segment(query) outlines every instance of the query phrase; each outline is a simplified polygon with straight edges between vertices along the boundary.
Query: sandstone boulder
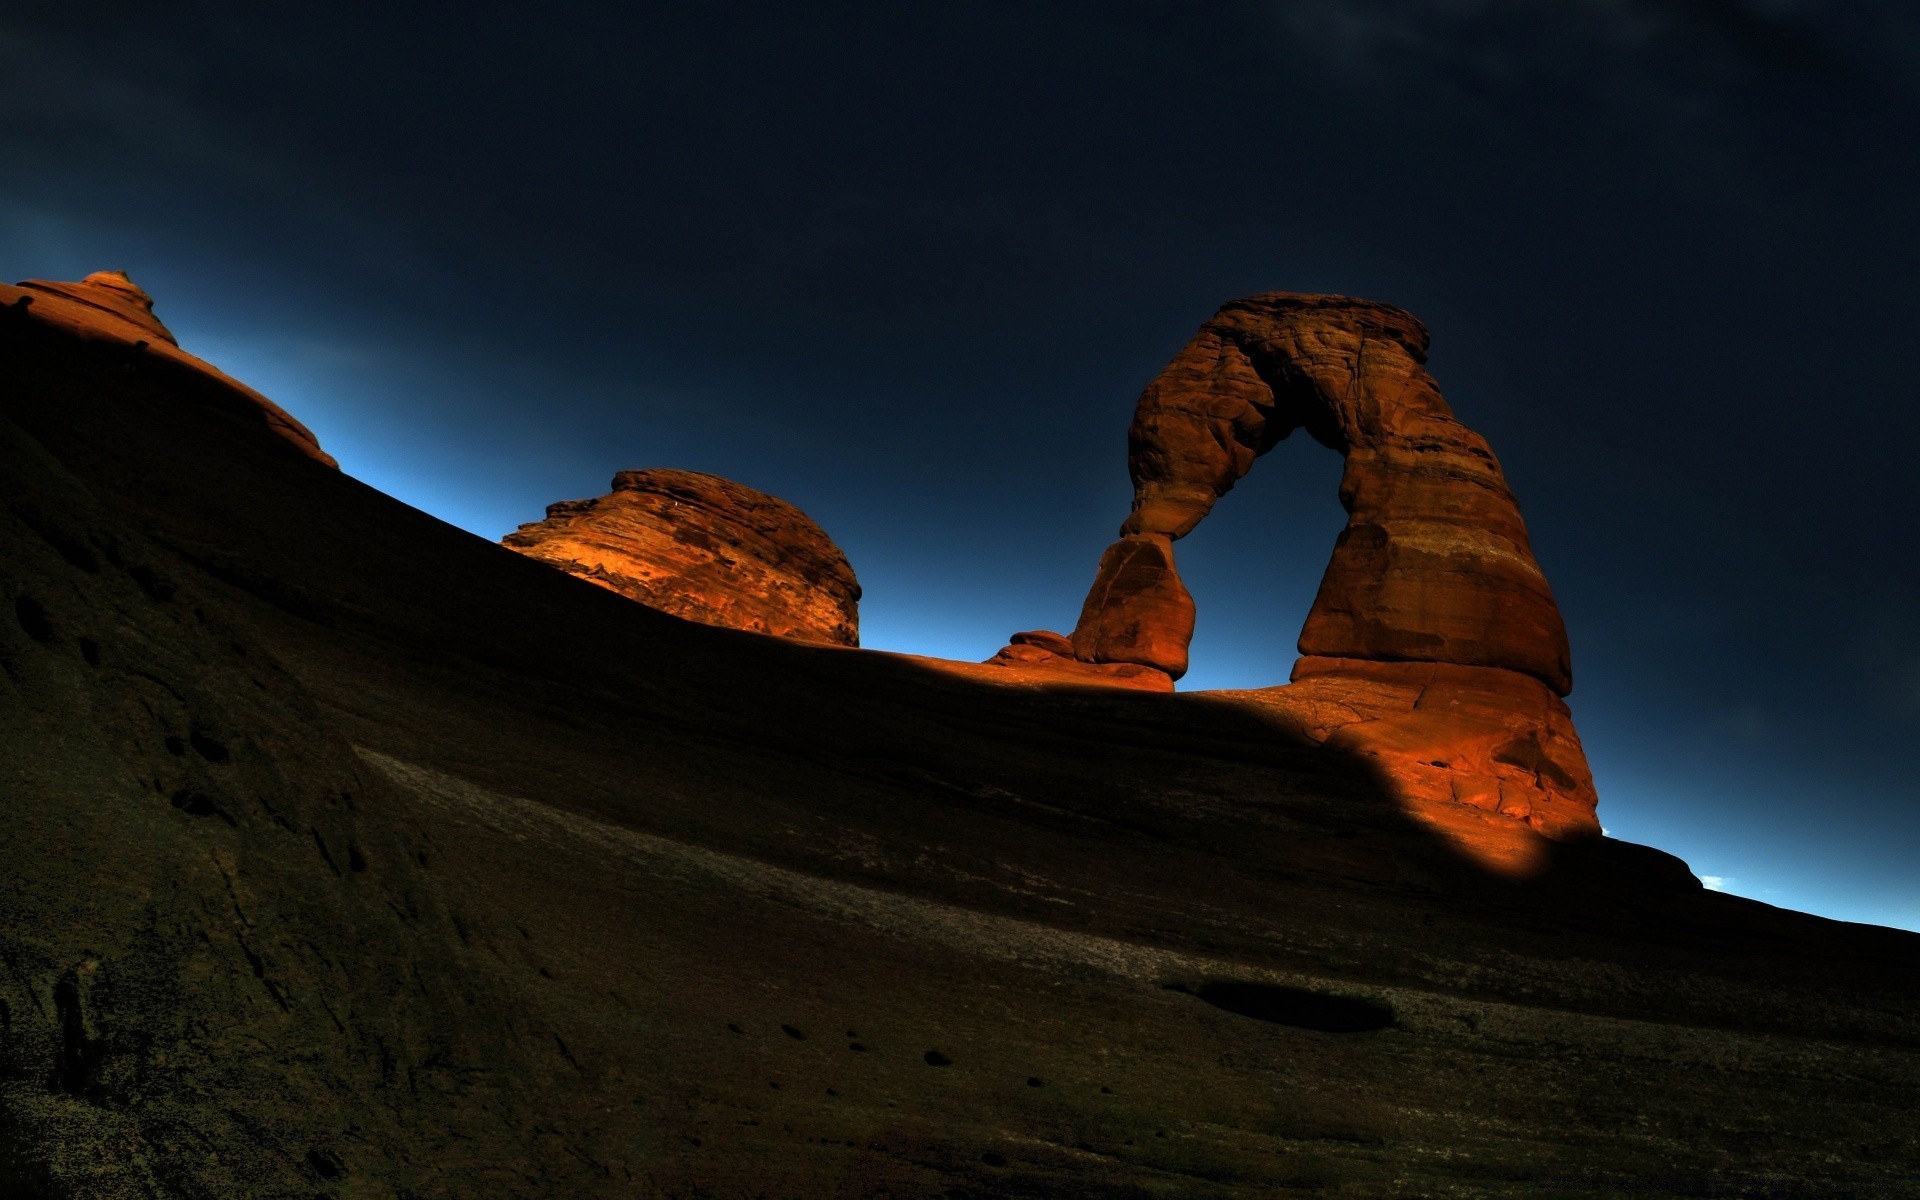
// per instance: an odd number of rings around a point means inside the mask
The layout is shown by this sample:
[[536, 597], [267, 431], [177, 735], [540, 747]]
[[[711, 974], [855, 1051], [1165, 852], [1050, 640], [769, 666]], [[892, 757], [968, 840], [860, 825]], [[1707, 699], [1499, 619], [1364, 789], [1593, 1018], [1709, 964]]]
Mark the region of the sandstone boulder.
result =
[[859, 584], [844, 554], [818, 525], [791, 504], [721, 477], [690, 471], [652, 469], [619, 472], [607, 496], [550, 505], [545, 520], [524, 525], [502, 540], [506, 546], [657, 609], [703, 623], [807, 641], [857, 646]]

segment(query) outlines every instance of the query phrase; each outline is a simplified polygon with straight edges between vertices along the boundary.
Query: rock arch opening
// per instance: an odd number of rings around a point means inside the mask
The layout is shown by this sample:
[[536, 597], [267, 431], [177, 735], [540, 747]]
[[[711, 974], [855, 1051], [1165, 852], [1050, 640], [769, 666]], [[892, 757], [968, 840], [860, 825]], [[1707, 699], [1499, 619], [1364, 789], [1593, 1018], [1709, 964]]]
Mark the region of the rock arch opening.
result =
[[1176, 548], [1179, 573], [1195, 602], [1196, 618], [1188, 672], [1180, 681], [1181, 690], [1265, 688], [1284, 678], [1297, 654], [1298, 633], [1316, 595], [1329, 549], [1347, 519], [1336, 498], [1342, 460], [1306, 437], [1296, 436], [1276, 446]]

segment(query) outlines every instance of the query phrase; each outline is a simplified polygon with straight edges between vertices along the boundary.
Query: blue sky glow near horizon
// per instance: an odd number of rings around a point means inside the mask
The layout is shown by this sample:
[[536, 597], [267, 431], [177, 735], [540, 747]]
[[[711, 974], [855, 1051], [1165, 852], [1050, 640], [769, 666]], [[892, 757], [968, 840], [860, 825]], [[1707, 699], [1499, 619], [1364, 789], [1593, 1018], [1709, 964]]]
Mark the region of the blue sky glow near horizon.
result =
[[[1126, 510], [1124, 425], [1140, 388], [1220, 301], [1267, 288], [1340, 292], [1400, 303], [1432, 327], [1434, 375], [1456, 410], [1501, 456], [1574, 641], [1574, 710], [1611, 834], [1674, 852], [1726, 891], [1826, 915], [1920, 930], [1920, 796], [1908, 761], [1920, 738], [1920, 504], [1909, 447], [1920, 442], [1910, 363], [1920, 327], [1920, 166], [1920, 20], [1897, 5], [1794, 0], [1576, 0], [1545, 8], [1486, 0], [1224, 3], [1203, 23], [1180, 5], [987, 4], [934, 13], [861, 5], [635, 14], [614, 6], [563, 2], [537, 20], [507, 7], [464, 8], [455, 38], [438, 12], [245, 13], [209, 4], [102, 20], [51, 11], [0, 16], [0, 57], [24, 98], [0, 118], [0, 248], [11, 280], [128, 268], [188, 349], [271, 396], [312, 427], [350, 475], [489, 540], [559, 500], [600, 494], [616, 469], [664, 465], [724, 474], [799, 504], [845, 548], [864, 585], [863, 642], [879, 649], [983, 659], [1014, 630], [1070, 626], [1098, 555]], [[1298, 436], [1267, 457], [1178, 551], [1201, 621], [1184, 690], [1279, 683], [1338, 526], [1337, 458]]]

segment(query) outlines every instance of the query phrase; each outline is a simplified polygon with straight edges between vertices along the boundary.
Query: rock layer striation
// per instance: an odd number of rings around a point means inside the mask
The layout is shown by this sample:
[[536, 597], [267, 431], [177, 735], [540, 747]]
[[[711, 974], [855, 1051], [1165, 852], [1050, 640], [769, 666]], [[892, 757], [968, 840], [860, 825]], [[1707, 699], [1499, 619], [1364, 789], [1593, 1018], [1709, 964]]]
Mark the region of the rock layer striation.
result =
[[820, 643], [857, 647], [859, 585], [847, 558], [822, 529], [794, 505], [713, 474], [668, 469], [620, 471], [605, 497], [552, 504], [544, 520], [524, 525], [503, 539], [504, 545], [659, 610], [702, 623]]
[[1378, 758], [1394, 785], [1422, 803], [1456, 801], [1525, 821], [1553, 837], [1597, 832], [1591, 777], [1562, 697], [1571, 687], [1570, 656], [1562, 618], [1533, 554], [1517, 503], [1486, 440], [1457, 420], [1424, 365], [1429, 335], [1419, 320], [1392, 306], [1344, 297], [1275, 292], [1230, 302], [1211, 318], [1142, 393], [1128, 434], [1133, 509], [1103, 558], [1070, 642], [1075, 659], [1089, 664], [1134, 664], [1178, 678], [1185, 670], [1196, 611], [1175, 565], [1172, 543], [1192, 530], [1262, 455], [1299, 428], [1346, 459], [1339, 498], [1349, 514], [1300, 637], [1295, 683], [1269, 700], [1292, 709], [1323, 736]]

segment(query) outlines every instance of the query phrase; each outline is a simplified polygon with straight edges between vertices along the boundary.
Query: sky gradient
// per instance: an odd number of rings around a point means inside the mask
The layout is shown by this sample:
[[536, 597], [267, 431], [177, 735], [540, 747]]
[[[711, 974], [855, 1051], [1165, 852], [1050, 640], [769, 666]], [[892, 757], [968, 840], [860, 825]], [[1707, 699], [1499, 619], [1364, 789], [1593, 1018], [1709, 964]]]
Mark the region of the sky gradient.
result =
[[[1891, 0], [1299, 0], [1293, 3], [630, 6], [573, 4], [302, 8], [52, 6], [1, 15], [0, 276], [65, 278], [125, 267], [188, 349], [265, 392], [311, 426], [349, 474], [490, 540], [561, 499], [601, 494], [616, 469], [665, 466], [716, 472], [798, 503], [840, 542], [861, 578], [866, 646], [979, 660], [1021, 628], [1067, 629], [1128, 503], [1124, 430], [1138, 391], [1220, 302], [1263, 289], [1341, 292], [1405, 306], [1433, 330], [1432, 370], [1456, 411], [1501, 457], [1571, 632], [1578, 722], [1611, 834], [1673, 851], [1727, 890], [1828, 915], [1920, 929], [1920, 581], [1913, 352], [1920, 323], [1920, 17]], [[1339, 525], [1337, 457], [1297, 436], [1268, 456], [1178, 551], [1200, 613], [1187, 689], [1279, 683]]]

